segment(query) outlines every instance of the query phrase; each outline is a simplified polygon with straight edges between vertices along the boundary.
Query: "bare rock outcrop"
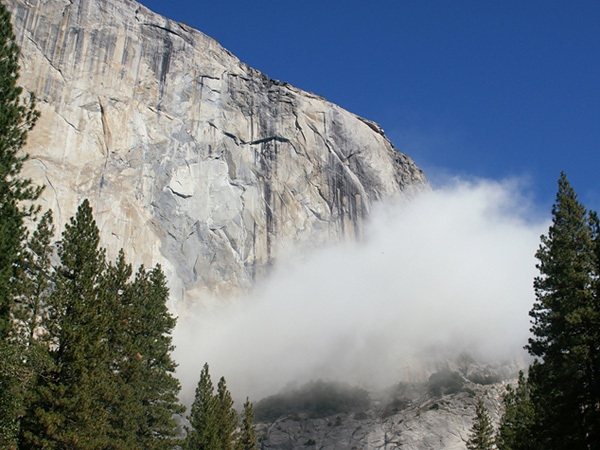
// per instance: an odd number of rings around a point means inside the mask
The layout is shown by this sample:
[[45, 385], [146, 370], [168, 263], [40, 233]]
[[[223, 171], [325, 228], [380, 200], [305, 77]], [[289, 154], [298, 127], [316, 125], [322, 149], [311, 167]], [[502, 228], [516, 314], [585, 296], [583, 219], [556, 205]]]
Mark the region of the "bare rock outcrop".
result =
[[375, 201], [390, 196], [403, 195], [427, 183], [422, 171], [409, 158], [395, 150], [378, 125], [354, 115], [320, 97], [275, 80], [245, 65], [211, 38], [183, 24], [166, 19], [131, 0], [13, 0], [7, 1], [22, 54], [21, 84], [37, 95], [41, 119], [31, 134], [26, 150], [32, 155], [26, 174], [46, 186], [42, 201], [55, 212], [56, 223], [62, 226], [85, 197], [91, 200], [105, 245], [113, 257], [122, 246], [131, 262], [148, 264], [162, 263], [172, 283], [172, 295], [177, 299], [198, 298], [205, 294], [221, 296], [245, 290], [266, 273], [281, 249], [295, 245], [306, 248], [359, 236], [364, 221]]
[[497, 427], [502, 413], [501, 406], [506, 384], [481, 385], [474, 383], [468, 383], [458, 392], [437, 396], [430, 395], [417, 386], [412, 388], [390, 408], [390, 397], [384, 397], [374, 402], [368, 410], [358, 412], [332, 415], [324, 418], [290, 417], [282, 417], [272, 423], [262, 423], [258, 425], [258, 432], [262, 450], [300, 450], [307, 449], [334, 450], [342, 448], [360, 450], [465, 450], [475, 414], [475, 407], [478, 398], [482, 398], [493, 423]]

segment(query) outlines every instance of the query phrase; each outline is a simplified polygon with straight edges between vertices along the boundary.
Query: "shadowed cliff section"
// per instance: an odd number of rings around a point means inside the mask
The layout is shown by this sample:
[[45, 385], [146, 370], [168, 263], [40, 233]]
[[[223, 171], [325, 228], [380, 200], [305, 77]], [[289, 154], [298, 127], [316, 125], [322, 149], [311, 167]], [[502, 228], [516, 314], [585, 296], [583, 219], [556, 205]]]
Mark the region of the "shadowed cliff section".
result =
[[408, 158], [395, 150], [378, 125], [349, 113], [321, 98], [270, 78], [244, 64], [214, 40], [193, 29], [159, 16], [133, 1], [115, 0], [32, 1], [16, 0], [9, 4], [22, 53], [22, 83], [37, 94], [42, 117], [26, 148], [33, 157], [27, 174], [48, 186], [42, 200], [55, 211], [58, 223], [64, 223], [84, 196], [91, 199], [105, 243], [113, 253], [123, 246], [134, 263], [161, 263], [172, 281], [174, 298], [197, 298], [204, 293], [220, 296], [242, 291], [266, 274], [282, 249], [292, 247], [309, 248], [346, 239], [357, 239], [375, 200], [406, 194], [427, 185], [422, 171]]

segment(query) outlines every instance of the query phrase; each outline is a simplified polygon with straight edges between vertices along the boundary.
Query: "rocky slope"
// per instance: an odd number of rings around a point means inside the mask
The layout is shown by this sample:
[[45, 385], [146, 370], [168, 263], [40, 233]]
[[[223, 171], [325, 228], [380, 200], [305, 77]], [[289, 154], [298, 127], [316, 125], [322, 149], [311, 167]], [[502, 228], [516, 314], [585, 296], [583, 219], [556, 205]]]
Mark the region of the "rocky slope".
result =
[[32, 133], [27, 148], [32, 157], [26, 173], [46, 186], [42, 202], [55, 211], [56, 222], [62, 226], [85, 196], [91, 201], [110, 256], [123, 246], [130, 261], [150, 265], [160, 261], [171, 280], [175, 299], [196, 299], [206, 295], [225, 296], [247, 288], [267, 272], [280, 250], [292, 246], [304, 248], [357, 237], [374, 201], [390, 196], [405, 195], [427, 183], [422, 172], [408, 157], [396, 151], [378, 126], [318, 97], [271, 78], [245, 65], [211, 38], [183, 24], [166, 19], [131, 0], [12, 0], [5, 2], [12, 13], [17, 40], [22, 50], [22, 84], [37, 95], [42, 118]]
[[323, 450], [349, 449], [364, 450], [464, 450], [472, 427], [477, 399], [482, 398], [493, 423], [497, 426], [502, 413], [500, 406], [502, 397], [505, 392], [505, 384], [500, 383], [487, 385], [468, 382], [457, 392], [435, 395], [427, 391], [426, 383], [409, 385], [401, 384], [395, 388], [396, 392], [380, 393], [380, 397], [375, 397], [367, 410], [336, 414], [318, 419], [299, 416], [284, 416], [274, 422], [258, 424], [258, 432], [262, 450], [298, 450], [312, 448]]

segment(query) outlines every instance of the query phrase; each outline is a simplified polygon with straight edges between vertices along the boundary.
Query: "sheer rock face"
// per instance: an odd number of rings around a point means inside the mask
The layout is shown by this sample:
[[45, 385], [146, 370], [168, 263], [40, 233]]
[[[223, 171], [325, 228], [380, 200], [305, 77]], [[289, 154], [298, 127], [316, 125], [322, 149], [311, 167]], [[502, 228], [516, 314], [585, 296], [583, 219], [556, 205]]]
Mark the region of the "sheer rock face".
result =
[[272, 79], [246, 65], [206, 35], [153, 13], [132, 0], [14, 0], [8, 2], [22, 56], [21, 83], [36, 94], [42, 117], [30, 136], [27, 149], [32, 158], [25, 173], [46, 186], [42, 201], [55, 212], [56, 224], [63, 225], [83, 199], [89, 197], [110, 256], [124, 246], [130, 262], [152, 265], [160, 261], [172, 281], [174, 298], [198, 298], [204, 293], [227, 295], [247, 288], [268, 270], [279, 250], [294, 245], [305, 248], [360, 236], [363, 222], [375, 201], [389, 196], [404, 195], [427, 183], [421, 170], [406, 156], [396, 151], [376, 124], [358, 117], [317, 96]]

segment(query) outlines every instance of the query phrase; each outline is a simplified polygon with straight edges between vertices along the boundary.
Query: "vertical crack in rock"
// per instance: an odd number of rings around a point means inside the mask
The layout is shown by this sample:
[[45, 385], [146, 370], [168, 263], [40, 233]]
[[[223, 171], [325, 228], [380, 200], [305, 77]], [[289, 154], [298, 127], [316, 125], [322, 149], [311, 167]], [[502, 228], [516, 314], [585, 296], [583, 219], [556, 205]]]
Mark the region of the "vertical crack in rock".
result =
[[173, 44], [167, 33], [165, 35], [163, 43], [163, 47], [162, 56], [160, 64], [160, 77], [159, 75], [160, 83], [159, 102], [162, 100], [164, 93], [167, 76], [170, 68], [171, 58], [173, 50]]
[[105, 156], [103, 169], [101, 174], [99, 186], [101, 190], [105, 184], [105, 174], [107, 169], [109, 158], [111, 142], [111, 135], [109, 127], [107, 121], [104, 106], [102, 105], [102, 101], [98, 98], [98, 103], [99, 107], [101, 123], [102, 127], [103, 137], [101, 141], [103, 145], [103, 152]]
[[275, 208], [273, 194], [273, 177], [276, 172], [277, 156], [277, 140], [260, 141], [259, 148], [259, 162], [262, 176], [263, 188], [263, 194], [265, 214], [266, 242], [267, 267], [271, 264], [273, 255], [273, 250], [272, 246], [276, 228]]
[[[354, 172], [350, 170], [343, 160], [340, 154], [335, 150], [335, 145], [325, 141], [325, 145], [329, 152], [328, 174], [329, 198], [331, 198], [332, 210], [337, 216], [341, 234], [345, 236], [352, 233], [349, 237], [356, 238], [360, 238], [360, 232], [361, 226], [360, 222], [364, 215], [362, 198], [366, 197], [364, 188], [360, 181]], [[353, 229], [347, 229], [351, 223]]]
[[[101, 234], [110, 256], [122, 248], [135, 249], [129, 256], [134, 264], [163, 264], [173, 281], [175, 300], [200, 298], [202, 293], [233, 293], [247, 289], [268, 272], [282, 247], [314, 248], [345, 239], [360, 239], [362, 223], [375, 200], [400, 195], [428, 184], [422, 172], [408, 157], [397, 152], [378, 125], [350, 113], [316, 95], [272, 79], [240, 61], [210, 37], [155, 14], [134, 1], [98, 0], [72, 0], [68, 6], [65, 2], [14, 0], [8, 6], [23, 56], [20, 82], [39, 97], [42, 118], [29, 136], [26, 150], [33, 160], [42, 162], [57, 194], [47, 191], [43, 200], [67, 217], [73, 214], [82, 196], [89, 198], [94, 208], [110, 198], [111, 208], [103, 214]], [[83, 182], [80, 175], [83, 166], [90, 177]], [[124, 242], [117, 242], [112, 236], [123, 236]]]

